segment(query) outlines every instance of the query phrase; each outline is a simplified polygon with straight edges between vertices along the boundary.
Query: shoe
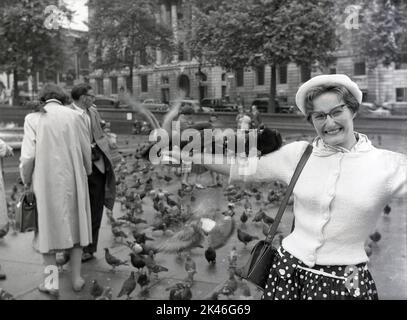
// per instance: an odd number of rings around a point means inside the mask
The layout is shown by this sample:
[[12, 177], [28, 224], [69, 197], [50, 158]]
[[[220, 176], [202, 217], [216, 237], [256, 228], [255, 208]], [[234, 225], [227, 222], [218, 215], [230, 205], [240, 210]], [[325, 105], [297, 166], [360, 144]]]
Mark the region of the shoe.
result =
[[86, 283], [85, 282], [82, 278], [81, 280], [81, 284], [80, 282], [79, 286], [74, 286], [74, 284], [72, 288], [74, 292], [78, 292], [82, 291], [85, 286]]
[[42, 283], [36, 288], [41, 292], [57, 298], [59, 297], [59, 290], [57, 289], [47, 289], [43, 283]]
[[82, 259], [81, 260], [83, 263], [95, 259], [95, 256], [91, 253], [84, 252], [82, 255]]
[[[0, 280], [5, 280], [6, 279], [6, 275], [5, 274], [0, 272], [0, 276]], [[1, 271], [1, 265], [0, 267], [0, 271]]]

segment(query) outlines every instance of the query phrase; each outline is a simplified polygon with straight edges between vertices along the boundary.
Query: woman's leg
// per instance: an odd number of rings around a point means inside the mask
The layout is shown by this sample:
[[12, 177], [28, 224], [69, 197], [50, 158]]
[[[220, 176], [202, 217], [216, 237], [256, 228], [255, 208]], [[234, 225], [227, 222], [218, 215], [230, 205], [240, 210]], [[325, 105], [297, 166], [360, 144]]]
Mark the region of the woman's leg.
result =
[[[48, 278], [51, 276], [46, 269], [44, 269], [44, 277], [43, 282], [39, 284], [38, 289], [41, 292], [52, 295], [52, 296], [57, 297], [59, 294], [59, 289], [57, 284], [56, 288], [54, 282], [49, 282]], [[43, 260], [44, 268], [51, 266], [55, 266], [56, 269], [56, 254], [54, 253], [43, 253], [42, 256], [43, 256]], [[58, 273], [56, 275], [58, 278]]]
[[46, 253], [48, 254], [43, 254], [43, 262], [45, 267], [52, 265], [56, 266], [56, 253], [50, 254]]
[[72, 282], [72, 284], [74, 291], [80, 291], [83, 287], [85, 283], [84, 279], [81, 276], [81, 266], [82, 252], [82, 248], [80, 247], [75, 247], [71, 249], [70, 258], [72, 274], [71, 276]]

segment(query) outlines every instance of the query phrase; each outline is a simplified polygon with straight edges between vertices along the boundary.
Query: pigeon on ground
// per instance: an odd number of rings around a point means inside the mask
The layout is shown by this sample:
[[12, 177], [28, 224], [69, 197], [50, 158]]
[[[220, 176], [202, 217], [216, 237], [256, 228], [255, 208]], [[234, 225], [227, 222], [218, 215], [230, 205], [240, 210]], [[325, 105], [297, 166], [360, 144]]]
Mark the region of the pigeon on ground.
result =
[[98, 284], [97, 280], [92, 280], [92, 282], [90, 290], [90, 295], [95, 299], [99, 297], [103, 294], [104, 288]]
[[131, 299], [131, 294], [134, 290], [136, 287], [137, 283], [135, 279], [135, 273], [136, 272], [132, 271], [128, 279], [125, 280], [119, 293], [117, 297], [120, 297], [124, 295], [127, 295], [127, 300]]
[[253, 236], [239, 229], [237, 231], [237, 236], [240, 241], [244, 243], [245, 247], [247, 244], [248, 243], [252, 241], [252, 240], [259, 239], [257, 236]]
[[105, 260], [111, 267], [112, 265], [112, 271], [116, 270], [115, 269], [115, 267], [122, 265], [128, 265], [127, 261], [123, 261], [117, 258], [110, 254], [110, 253], [108, 248], [105, 248]]
[[205, 251], [205, 257], [209, 264], [216, 264], [216, 252], [213, 247], [208, 247]]

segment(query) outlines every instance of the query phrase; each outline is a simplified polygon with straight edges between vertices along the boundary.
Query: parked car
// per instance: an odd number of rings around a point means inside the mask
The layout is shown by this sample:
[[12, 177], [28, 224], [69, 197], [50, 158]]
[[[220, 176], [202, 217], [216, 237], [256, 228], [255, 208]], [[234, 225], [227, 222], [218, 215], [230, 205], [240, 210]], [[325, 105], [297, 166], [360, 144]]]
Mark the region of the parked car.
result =
[[366, 102], [362, 102], [359, 108], [359, 114], [362, 116], [384, 117], [388, 117], [392, 114], [390, 110], [374, 103]]
[[231, 103], [224, 99], [214, 99], [206, 98], [201, 100], [201, 105], [202, 107], [206, 107], [214, 109], [214, 111], [225, 112], [236, 112], [237, 110], [237, 104], [235, 104]]
[[[265, 97], [266, 98], [258, 98], [253, 101], [251, 105], [256, 105], [259, 112], [268, 112], [269, 98]], [[276, 104], [276, 113], [295, 113], [295, 107], [288, 105], [281, 104], [277, 99], [275, 100]]]
[[109, 109], [107, 108], [114, 109], [119, 108], [120, 102], [116, 99], [104, 96], [98, 95], [95, 98], [94, 103], [97, 109]]
[[407, 102], [395, 102], [391, 104], [391, 113], [394, 115], [406, 116], [407, 114]]
[[165, 103], [163, 103], [153, 99], [147, 99], [142, 102], [142, 105], [148, 109], [150, 111], [163, 111], [165, 112], [169, 110], [169, 105]]
[[[181, 112], [184, 108], [188, 107], [192, 107], [195, 113], [199, 113], [201, 112], [206, 113], [210, 113], [216, 111], [213, 109], [214, 108], [201, 106], [198, 100], [181, 100]], [[170, 104], [171, 106], [175, 104], [178, 101], [174, 101], [170, 102]]]

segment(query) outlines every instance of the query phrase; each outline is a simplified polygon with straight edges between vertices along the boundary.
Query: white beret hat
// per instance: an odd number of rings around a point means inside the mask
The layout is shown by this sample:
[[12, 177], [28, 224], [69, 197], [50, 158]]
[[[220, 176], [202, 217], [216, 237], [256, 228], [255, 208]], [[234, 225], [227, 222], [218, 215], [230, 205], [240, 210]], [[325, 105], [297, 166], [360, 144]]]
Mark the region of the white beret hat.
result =
[[330, 75], [319, 75], [312, 78], [300, 86], [296, 94], [296, 105], [304, 115], [306, 114], [305, 105], [305, 99], [308, 91], [313, 88], [318, 86], [325, 85], [341, 85], [347, 88], [351, 94], [352, 94], [360, 104], [362, 101], [362, 92], [356, 83], [352, 81], [349, 77], [343, 74], [332, 74]]

